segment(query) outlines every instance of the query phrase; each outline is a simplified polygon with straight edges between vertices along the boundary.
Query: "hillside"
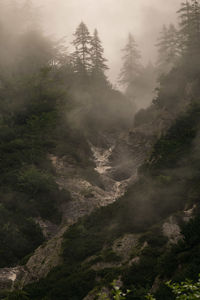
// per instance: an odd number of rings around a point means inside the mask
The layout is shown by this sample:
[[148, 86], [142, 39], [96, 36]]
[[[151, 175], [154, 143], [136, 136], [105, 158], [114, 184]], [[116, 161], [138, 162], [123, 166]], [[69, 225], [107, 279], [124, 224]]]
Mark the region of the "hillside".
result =
[[[120, 80], [125, 85], [123, 93], [112, 86], [106, 74], [108, 66], [97, 30], [91, 35], [85, 23], [81, 21], [74, 34], [72, 44], [75, 50], [70, 54], [65, 45], [46, 36], [39, 26], [29, 24], [27, 18], [12, 23], [18, 3], [14, 11], [0, 3], [1, 11], [7, 12], [8, 20], [2, 14], [0, 64], [0, 172], [0, 299], [5, 300], [104, 300], [113, 299], [111, 283], [115, 280], [123, 291], [130, 290], [125, 299], [143, 300], [149, 292], [158, 300], [177, 299], [165, 283], [169, 280], [180, 282], [188, 279], [196, 281], [200, 272], [200, 209], [199, 205], [200, 189], [200, 139], [200, 68], [199, 64], [200, 26], [200, 3], [192, 0], [182, 4], [179, 14], [182, 21], [177, 29], [172, 25], [163, 28], [158, 44], [158, 66], [143, 66], [137, 44], [131, 33], [128, 37]], [[33, 7], [24, 5], [24, 16], [34, 12]], [[153, 88], [155, 89], [154, 98], [147, 106]], [[144, 103], [145, 107], [137, 111]]]
[[169, 299], [168, 291], [162, 285], [167, 279], [182, 280], [186, 278], [196, 279], [199, 273], [198, 262], [198, 249], [199, 245], [198, 232], [198, 199], [199, 195], [198, 174], [198, 151], [197, 147], [199, 122], [199, 107], [195, 106], [177, 120], [165, 135], [157, 141], [149, 161], [141, 166], [138, 181], [131, 184], [124, 196], [114, 203], [97, 211], [89, 216], [82, 219], [65, 233], [62, 254], [62, 264], [50, 272], [46, 279], [27, 287], [27, 291], [35, 299], [41, 299], [45, 294], [54, 299], [63, 299], [67, 298], [82, 299], [94, 286], [99, 289], [104, 286], [108, 286], [112, 281], [120, 276], [124, 288], [127, 288], [135, 292], [128, 295], [128, 299], [144, 299], [145, 294], [151, 290], [155, 291], [158, 299]]

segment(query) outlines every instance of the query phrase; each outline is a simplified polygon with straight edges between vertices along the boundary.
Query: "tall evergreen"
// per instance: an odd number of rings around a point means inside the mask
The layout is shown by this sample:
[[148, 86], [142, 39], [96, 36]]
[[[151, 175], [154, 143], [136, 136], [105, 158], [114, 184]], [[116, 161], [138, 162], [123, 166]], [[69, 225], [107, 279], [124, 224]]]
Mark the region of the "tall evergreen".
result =
[[123, 61], [123, 64], [120, 75], [120, 83], [126, 86], [127, 87], [133, 84], [135, 80], [138, 76], [140, 74], [141, 68], [140, 60], [141, 56], [134, 38], [132, 34], [129, 34], [128, 39], [128, 41], [125, 47], [122, 51], [124, 52], [124, 56], [122, 57]]
[[73, 56], [74, 68], [75, 72], [81, 74], [86, 75], [88, 72], [91, 66], [91, 54], [90, 50], [91, 46], [91, 37], [88, 29], [86, 25], [85, 25], [82, 21], [76, 30], [74, 36], [75, 38], [72, 44], [73, 44], [76, 50], [75, 51], [72, 56]]
[[157, 42], [156, 46], [158, 47], [158, 55], [157, 66], [158, 72], [159, 74], [168, 73], [176, 63], [178, 58], [180, 54], [179, 43], [178, 33], [174, 25], [170, 24], [168, 28], [164, 25]]
[[185, 37], [184, 38], [185, 42], [189, 37], [191, 30], [190, 26], [191, 22], [191, 4], [186, 0], [186, 1], [181, 3], [181, 7], [178, 11], [177, 13], [179, 14], [180, 22], [179, 21], [180, 29], [180, 34]]
[[197, 54], [199, 53], [200, 41], [200, 5], [198, 0], [190, 0], [192, 1], [187, 1], [181, 4], [181, 8], [178, 12], [180, 20], [180, 45], [184, 56], [185, 55], [192, 55]]
[[94, 76], [98, 78], [105, 78], [105, 72], [108, 68], [108, 66], [106, 64], [107, 59], [104, 58], [103, 53], [104, 55], [104, 50], [102, 46], [101, 42], [99, 38], [97, 29], [94, 30], [94, 35], [92, 36], [91, 43], [91, 72], [92, 76]]
[[199, 46], [200, 48], [200, 6], [199, 1], [195, 0], [192, 0], [192, 14], [191, 18], [192, 22], [192, 45], [194, 49], [195, 53], [197, 50], [198, 52], [200, 51]]

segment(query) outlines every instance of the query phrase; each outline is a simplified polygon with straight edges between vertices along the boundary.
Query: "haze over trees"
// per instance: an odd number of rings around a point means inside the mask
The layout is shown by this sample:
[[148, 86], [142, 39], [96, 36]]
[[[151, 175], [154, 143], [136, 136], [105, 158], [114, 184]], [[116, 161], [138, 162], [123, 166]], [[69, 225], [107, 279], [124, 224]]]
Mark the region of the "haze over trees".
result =
[[156, 45], [158, 49], [157, 70], [158, 75], [160, 75], [168, 73], [174, 66], [175, 65], [180, 54], [179, 42], [179, 38], [177, 30], [173, 24], [170, 24], [168, 28], [164, 25], [161, 32]]
[[91, 66], [90, 46], [91, 44], [91, 37], [87, 27], [82, 21], [76, 30], [76, 31], [74, 35], [75, 39], [73, 40], [73, 44], [76, 50], [73, 54], [74, 68], [75, 72], [83, 76], [87, 75]]
[[23, 4], [15, 2], [14, 7], [4, 2], [0, 2], [1, 10], [0, 36], [1, 40], [0, 55], [0, 134], [1, 138], [0, 147], [0, 165], [1, 169], [0, 192], [1, 196], [0, 211], [0, 221], [1, 225], [0, 234], [1, 253], [0, 266], [12, 266], [28, 255], [44, 241], [44, 237], [39, 226], [34, 219], [43, 218], [59, 224], [61, 217], [59, 210], [59, 204], [63, 198], [70, 199], [68, 191], [60, 191], [55, 179], [48, 154], [62, 155], [66, 152], [71, 155], [73, 160], [82, 165], [86, 165], [90, 177], [96, 178], [90, 160], [91, 153], [86, 142], [88, 135], [91, 140], [96, 138], [96, 132], [107, 129], [116, 131], [129, 126], [133, 116], [128, 103], [121, 93], [113, 89], [106, 76], [107, 62], [103, 55], [104, 50], [96, 29], [92, 36], [83, 21], [78, 26], [72, 39], [74, 49], [74, 53], [69, 53], [63, 43], [53, 41], [43, 33], [38, 20], [38, 12], [28, 1]]
[[73, 67], [76, 74], [83, 78], [86, 77], [90, 77], [94, 80], [104, 80], [104, 84], [106, 82], [106, 78], [105, 71], [109, 68], [106, 64], [106, 60], [104, 57], [104, 51], [103, 47], [99, 38], [97, 29], [94, 30], [94, 34], [91, 36], [87, 27], [82, 21], [79, 26], [78, 26], [74, 35], [73, 46], [75, 47], [75, 51], [72, 54]]
[[129, 101], [133, 103], [135, 109], [141, 108], [149, 105], [152, 99], [153, 95], [153, 90], [155, 86], [155, 69], [151, 61], [147, 66], [143, 66], [141, 62], [141, 55], [136, 42], [132, 34], [129, 32], [127, 43], [125, 47], [122, 51], [123, 54], [122, 59], [122, 66], [121, 71], [119, 77], [119, 83], [123, 86], [125, 90], [125, 94], [129, 100]]
[[120, 76], [120, 83], [125, 84], [127, 89], [130, 89], [134, 84], [134, 83], [139, 75], [140, 75], [142, 67], [140, 62], [141, 56], [134, 38], [132, 34], [131, 35], [129, 32], [128, 41], [124, 49], [122, 50], [124, 54], [122, 60], [123, 58], [123, 65]]
[[[200, 90], [200, 4], [198, 0], [183, 1], [178, 12], [178, 25], [164, 25], [157, 42], [158, 56], [157, 64], [149, 63], [144, 65], [141, 52], [133, 34], [129, 33], [126, 45], [122, 51], [122, 65], [119, 80], [124, 89], [123, 93], [113, 87], [107, 75], [109, 63], [104, 54], [104, 47], [97, 29], [92, 33], [83, 21], [75, 28], [69, 49], [63, 40], [57, 41], [44, 34], [38, 19], [38, 12], [27, 0], [23, 5], [12, 1], [13, 6], [7, 6], [4, 1], [0, 1], [0, 167], [0, 268], [22, 266], [23, 272], [30, 272], [26, 264], [38, 247], [49, 255], [47, 238], [41, 224], [51, 224], [56, 230], [50, 233], [61, 248], [58, 261], [62, 263], [49, 270], [48, 275], [42, 279], [31, 273], [26, 273], [32, 280], [20, 291], [0, 290], [0, 299], [65, 300], [82, 300], [88, 295], [96, 297], [105, 290], [109, 296], [111, 282], [118, 278], [123, 286], [122, 290], [132, 290], [126, 294], [127, 300], [144, 300], [149, 291], [157, 300], [172, 300], [176, 297], [164, 283], [168, 280], [188, 283], [183, 295], [190, 293], [190, 285], [186, 278], [196, 281], [200, 272], [200, 171]], [[98, 174], [96, 162], [97, 158], [104, 171]], [[40, 268], [46, 267], [46, 260], [43, 256]], [[179, 293], [181, 285], [170, 285]], [[77, 185], [70, 195], [69, 190], [75, 181]], [[88, 216], [95, 201], [96, 209]], [[87, 205], [83, 210], [80, 203], [85, 201]], [[96, 160], [93, 149], [98, 149]], [[116, 189], [108, 190], [109, 185], [113, 185]], [[166, 226], [170, 234], [164, 234]], [[69, 182], [65, 183], [65, 178], [73, 180]], [[156, 88], [156, 96], [151, 96]], [[123, 293], [117, 293], [123, 299]]]
[[91, 41], [91, 50], [90, 48], [91, 54], [91, 75], [94, 76], [95, 79], [99, 80], [104, 79], [105, 81], [105, 71], [109, 69], [108, 68], [107, 63], [106, 65], [107, 60], [104, 56], [104, 50], [102, 46], [101, 42], [99, 38], [97, 29], [95, 29]]

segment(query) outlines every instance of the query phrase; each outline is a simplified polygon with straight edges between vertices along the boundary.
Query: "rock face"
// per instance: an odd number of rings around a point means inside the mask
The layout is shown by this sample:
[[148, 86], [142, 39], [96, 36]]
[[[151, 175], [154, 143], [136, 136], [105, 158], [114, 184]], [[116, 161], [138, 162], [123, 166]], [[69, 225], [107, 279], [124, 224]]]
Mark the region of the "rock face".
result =
[[170, 217], [168, 221], [163, 224], [163, 235], [167, 237], [169, 239], [169, 243], [172, 244], [177, 244], [177, 242], [181, 239], [182, 239], [181, 231], [179, 226], [176, 222], [173, 217]]
[[121, 238], [117, 239], [114, 243], [112, 248], [115, 253], [119, 256], [122, 257], [123, 261], [124, 261], [128, 260], [133, 249], [133, 248], [137, 247], [138, 243], [138, 238], [136, 235], [132, 234], [126, 234]]
[[198, 207], [194, 204], [192, 208], [184, 210], [183, 215], [183, 220], [184, 222], [188, 222], [193, 218], [194, 218], [196, 208]]
[[[162, 229], [163, 235], [168, 238], [169, 242], [169, 244], [177, 244], [179, 240], [183, 239], [183, 235], [181, 234], [181, 230], [179, 225], [177, 221], [175, 216], [170, 216], [163, 224]], [[195, 213], [196, 205], [193, 205], [193, 207], [185, 210], [181, 212], [179, 216], [182, 220], [182, 221], [186, 223], [190, 221], [193, 217], [194, 218]]]
[[43, 219], [39, 217], [34, 219], [37, 224], [39, 225], [46, 240], [48, 240], [56, 235], [56, 234], [58, 230], [58, 226], [57, 225], [53, 223], [48, 220], [43, 220]]
[[17, 267], [13, 268], [7, 268], [1, 269], [0, 276], [0, 290], [13, 290], [16, 280], [19, 280], [21, 276], [24, 272], [24, 271], [23, 267]]
[[120, 182], [125, 180], [131, 177], [137, 176], [137, 170], [148, 156], [150, 153], [153, 145], [155, 141], [155, 136], [152, 134], [147, 134], [143, 132], [140, 128], [136, 128], [120, 139], [117, 143], [111, 154], [110, 158], [112, 167], [109, 171], [113, 179]]
[[52, 162], [54, 166], [57, 171], [57, 183], [61, 189], [66, 189], [70, 192], [71, 196], [71, 200], [62, 203], [61, 208], [63, 219], [62, 223], [64, 224], [70, 225], [76, 222], [81, 217], [90, 214], [94, 209], [111, 204], [117, 199], [124, 194], [126, 188], [130, 181], [134, 180], [133, 176], [122, 182], [116, 181], [112, 179], [109, 172], [112, 167], [111, 167], [109, 158], [112, 152], [112, 148], [104, 149], [95, 147], [91, 145], [91, 150], [93, 154], [94, 160], [96, 166], [95, 169], [97, 173], [98, 171], [100, 177], [103, 184], [103, 188], [93, 184], [83, 177], [82, 173], [75, 167], [74, 167], [67, 162], [57, 158], [51, 157]]
[[41, 278], [45, 277], [52, 268], [56, 266], [62, 262], [60, 254], [61, 254], [62, 237], [64, 233], [67, 229], [67, 226], [63, 226], [56, 235], [52, 238], [45, 244], [36, 249], [34, 253], [30, 258], [25, 266], [23, 270], [24, 271], [19, 281], [19, 285], [22, 287], [27, 284], [31, 282], [36, 281], [40, 278]]

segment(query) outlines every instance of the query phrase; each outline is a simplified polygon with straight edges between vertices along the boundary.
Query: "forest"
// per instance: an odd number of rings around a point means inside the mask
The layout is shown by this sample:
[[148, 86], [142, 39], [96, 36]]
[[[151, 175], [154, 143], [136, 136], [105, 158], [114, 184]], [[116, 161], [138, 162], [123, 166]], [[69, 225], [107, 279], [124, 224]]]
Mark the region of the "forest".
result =
[[86, 20], [79, 22], [70, 37], [70, 44], [63, 38], [52, 37], [44, 30], [39, 8], [30, 1], [0, 1], [0, 167], [1, 171], [0, 184], [0, 300], [119, 300], [124, 299], [145, 300], [199, 299], [200, 295], [200, 184], [200, 0], [187, 0], [180, 3], [175, 22], [162, 25], [155, 46], [157, 55], [155, 61], [145, 61], [134, 31], [124, 33], [126, 41], [121, 47], [120, 65], [117, 76], [117, 84], [113, 83], [109, 75], [110, 64], [98, 28], [91, 31]]

